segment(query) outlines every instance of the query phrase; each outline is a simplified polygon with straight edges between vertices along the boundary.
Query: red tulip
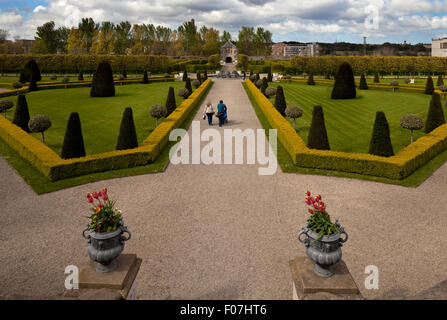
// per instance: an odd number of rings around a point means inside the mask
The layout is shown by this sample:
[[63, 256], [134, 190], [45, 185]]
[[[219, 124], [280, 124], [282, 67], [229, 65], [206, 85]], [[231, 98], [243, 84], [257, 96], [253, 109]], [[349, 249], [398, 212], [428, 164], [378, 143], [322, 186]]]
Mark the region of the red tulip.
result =
[[308, 209], [308, 211], [311, 215], [312, 214], [315, 212], [311, 209]]
[[317, 204], [315, 202], [313, 205], [316, 210], [320, 209], [319, 208]]
[[94, 199], [93, 201], [93, 198], [89, 197], [91, 198], [88, 198], [88, 202], [91, 203], [93, 203]]
[[88, 199], [92, 197], [90, 193], [89, 193], [86, 195], [87, 199]]
[[103, 195], [107, 194], [107, 188], [104, 188], [102, 191]]
[[103, 204], [101, 202], [100, 204], [99, 202], [98, 207], [102, 209], [103, 208]]
[[95, 190], [92, 194], [92, 196], [96, 199], [98, 199], [99, 196], [97, 192]]
[[108, 198], [107, 194], [104, 194], [103, 197], [104, 201], [107, 201], [108, 199]]
[[311, 193], [308, 189], [306, 193], [307, 196], [311, 196]]
[[102, 195], [102, 191], [99, 191], [98, 193], [98, 197], [102, 197], [103, 193]]

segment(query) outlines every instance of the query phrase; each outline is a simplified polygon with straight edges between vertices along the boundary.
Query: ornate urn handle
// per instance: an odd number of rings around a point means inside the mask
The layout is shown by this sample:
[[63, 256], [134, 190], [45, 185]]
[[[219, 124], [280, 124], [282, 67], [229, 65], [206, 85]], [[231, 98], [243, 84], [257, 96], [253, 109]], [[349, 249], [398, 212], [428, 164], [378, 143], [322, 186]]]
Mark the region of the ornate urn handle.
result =
[[91, 236], [88, 234], [89, 235], [85, 235], [85, 232], [89, 230], [89, 224], [87, 224], [85, 228], [82, 232], [82, 236], [89, 241], [87, 242], [90, 243], [91, 243], [91, 238], [90, 240]]
[[126, 226], [121, 226], [122, 233], [128, 233], [128, 237], [127, 238], [123, 236], [121, 237], [121, 241], [123, 242], [127, 241], [131, 239], [131, 233], [127, 228]]
[[339, 241], [342, 243], [345, 243], [348, 239], [348, 234], [343, 230], [341, 230], [340, 235], [340, 237], [343, 233], [345, 236], [344, 240], [343, 238], [342, 240], [341, 236]]
[[[298, 240], [302, 243], [307, 247], [309, 246], [309, 242], [310, 242], [307, 232], [309, 230], [305, 228], [301, 228], [303, 229], [298, 233]], [[301, 235], [305, 234], [304, 235], [307, 237], [303, 239], [301, 239]]]

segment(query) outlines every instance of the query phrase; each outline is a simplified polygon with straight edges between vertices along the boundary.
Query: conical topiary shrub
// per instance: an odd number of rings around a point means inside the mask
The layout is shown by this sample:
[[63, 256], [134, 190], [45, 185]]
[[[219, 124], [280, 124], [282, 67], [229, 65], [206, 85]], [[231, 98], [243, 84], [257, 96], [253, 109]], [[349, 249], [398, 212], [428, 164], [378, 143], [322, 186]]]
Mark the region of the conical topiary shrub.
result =
[[147, 71], [144, 71], [143, 80], [143, 84], [148, 84], [149, 82], [148, 75]]
[[445, 119], [441, 101], [440, 96], [438, 93], [434, 92], [432, 96], [432, 98], [430, 102], [430, 106], [428, 114], [426, 123], [425, 124], [425, 132], [428, 133], [432, 131], [445, 123]]
[[380, 83], [379, 76], [379, 74], [377, 73], [375, 73], [374, 78], [374, 83]]
[[330, 146], [329, 143], [326, 129], [325, 125], [323, 109], [321, 106], [315, 106], [313, 110], [311, 126], [310, 126], [307, 145], [309, 148], [323, 150], [330, 150]]
[[425, 94], [432, 95], [435, 89], [434, 87], [433, 80], [431, 76], [430, 75], [427, 79], [425, 90]]
[[368, 86], [366, 80], [366, 78], [364, 74], [362, 74], [361, 77], [359, 87], [359, 89], [364, 90], [368, 90]]
[[334, 85], [331, 97], [334, 99], [352, 99], [356, 97], [356, 91], [353, 72], [351, 66], [345, 62], [340, 65], [338, 72], [336, 76]]
[[34, 74], [31, 76], [31, 80], [29, 86], [29, 92], [37, 91], [38, 89], [37, 84], [35, 78], [36, 76]]
[[384, 112], [380, 111], [376, 111], [376, 117], [374, 125], [372, 139], [371, 137], [369, 152], [370, 154], [385, 157], [389, 157], [394, 155], [393, 149], [390, 137], [390, 131], [388, 123]]
[[439, 86], [437, 87], [444, 85], [444, 83], [442, 75], [439, 75], [438, 77], [436, 86]]
[[83, 71], [81, 71], [83, 70], [79, 71], [78, 77], [78, 81], [84, 81]]
[[28, 125], [28, 123], [30, 119], [29, 111], [26, 98], [25, 95], [19, 95], [17, 100], [16, 107], [13, 120], [13, 123], [28, 133], [30, 132]]
[[202, 78], [200, 73], [197, 73], [197, 79], [201, 85], [202, 82]]
[[120, 128], [116, 150], [121, 150], [130, 149], [138, 147], [138, 144], [136, 132], [133, 116], [132, 109], [128, 106], [124, 111]]
[[188, 77], [188, 72], [187, 74], [186, 66], [185, 69], [183, 73], [183, 76], [182, 81], [185, 81], [183, 82], [187, 81]]
[[277, 88], [275, 100], [275, 104], [274, 105], [275, 107], [282, 116], [285, 116], [285, 110], [287, 106], [283, 90], [284, 89], [280, 86], [277, 87]]
[[125, 69], [123, 69], [122, 74], [125, 80], [126, 78], [127, 80], [127, 70]]
[[106, 97], [115, 96], [115, 89], [112, 70], [110, 65], [108, 61], [103, 61], [98, 64], [97, 70], [93, 76], [92, 85], [90, 95], [92, 97]]
[[256, 75], [255, 80], [256, 83], [257, 81], [261, 79], [260, 78], [259, 71]]
[[204, 74], [203, 81], [206, 81], [208, 78], [207, 73], [207, 69], [205, 69]]
[[314, 78], [312, 73], [311, 73], [308, 78], [307, 83], [309, 85], [315, 85], [315, 83]]
[[262, 81], [261, 88], [260, 86], [260, 90], [265, 96], [266, 94], [265, 90], [266, 90], [268, 86], [268, 82], [267, 78], [263, 78]]
[[169, 116], [176, 108], [176, 103], [174, 89], [175, 88], [171, 87], [169, 89], [167, 98], [166, 103], [167, 115]]
[[25, 76], [25, 72], [23, 71], [20, 72], [19, 82], [25, 85], [27, 82], [27, 80]]
[[185, 83], [185, 87], [188, 91], [189, 92], [188, 96], [193, 92], [191, 84], [190, 78], [187, 78]]
[[28, 82], [32, 81], [31, 80], [32, 75], [34, 75], [34, 81], [41, 81], [41, 73], [39, 68], [35, 60], [30, 60], [24, 67], [24, 71], [23, 69], [25, 79], [26, 81], [22, 83]]
[[85, 151], [83, 138], [80, 119], [77, 112], [73, 112], [70, 116], [68, 122], [64, 139], [61, 155], [62, 159], [67, 159], [84, 157], [86, 155]]
[[273, 76], [270, 70], [267, 77], [267, 81], [269, 82], [273, 82]]

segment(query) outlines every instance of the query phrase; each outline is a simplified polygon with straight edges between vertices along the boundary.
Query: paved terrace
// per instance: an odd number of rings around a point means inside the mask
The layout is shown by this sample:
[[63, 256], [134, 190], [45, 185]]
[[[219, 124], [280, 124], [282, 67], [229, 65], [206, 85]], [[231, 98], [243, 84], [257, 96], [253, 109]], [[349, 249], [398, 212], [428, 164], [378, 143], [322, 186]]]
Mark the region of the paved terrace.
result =
[[[87, 244], [80, 234], [87, 221], [89, 206], [85, 199], [87, 193], [107, 186], [111, 197], [124, 212], [124, 218], [132, 233], [132, 239], [126, 243], [125, 252], [138, 254], [144, 260], [137, 281], [138, 297], [142, 299], [292, 299], [292, 287], [288, 261], [295, 256], [304, 254], [304, 246], [296, 240], [297, 232], [304, 226], [308, 214], [304, 201], [304, 193], [307, 189], [322, 194], [332, 216], [339, 218], [349, 234], [349, 241], [343, 246], [343, 257], [363, 295], [368, 298], [389, 298], [397, 295], [414, 294], [447, 278], [447, 252], [445, 248], [447, 169], [446, 163], [417, 189], [343, 178], [282, 173], [280, 168], [274, 176], [258, 176], [258, 165], [169, 165], [164, 173], [122, 178], [97, 182], [38, 196], [0, 156], [1, 183], [0, 188], [0, 216], [2, 228], [0, 235], [0, 297], [33, 298], [49, 298], [59, 296], [64, 290], [64, 270], [66, 266], [87, 259]], [[228, 106], [230, 122], [226, 128], [262, 128], [238, 79], [217, 79], [208, 97], [215, 105], [221, 97]], [[380, 270], [380, 289], [375, 291], [365, 290], [365, 265], [377, 265]], [[208, 128], [200, 110], [195, 120], [200, 121], [202, 129]]]

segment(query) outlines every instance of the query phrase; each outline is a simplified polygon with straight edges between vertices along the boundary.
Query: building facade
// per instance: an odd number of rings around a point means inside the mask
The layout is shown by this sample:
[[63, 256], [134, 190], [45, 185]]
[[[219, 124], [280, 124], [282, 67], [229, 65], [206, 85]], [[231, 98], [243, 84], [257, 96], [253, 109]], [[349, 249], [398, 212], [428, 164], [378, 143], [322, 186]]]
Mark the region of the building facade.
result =
[[308, 43], [308, 44], [280, 42], [281, 43], [276, 43], [272, 45], [272, 50], [271, 57], [283, 58], [287, 59], [296, 56], [318, 56], [319, 54], [318, 45], [315, 43]]
[[220, 56], [221, 60], [227, 63], [231, 63], [237, 61], [238, 55], [238, 48], [229, 40], [221, 47], [220, 52]]
[[441, 39], [433, 39], [431, 48], [432, 56], [437, 57], [447, 57], [447, 37], [445, 37]]

